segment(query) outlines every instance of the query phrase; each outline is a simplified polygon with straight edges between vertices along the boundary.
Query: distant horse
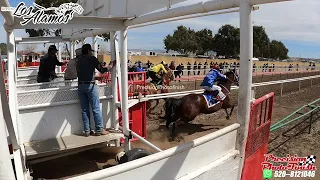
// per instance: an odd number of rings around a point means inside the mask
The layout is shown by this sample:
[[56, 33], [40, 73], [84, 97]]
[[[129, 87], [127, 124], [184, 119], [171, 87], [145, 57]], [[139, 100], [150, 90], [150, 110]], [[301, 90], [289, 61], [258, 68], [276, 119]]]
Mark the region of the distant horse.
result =
[[[149, 82], [147, 82], [145, 88], [143, 89], [139, 88], [134, 94], [134, 95], [138, 95], [138, 94], [143, 92], [144, 94], [148, 95], [162, 93], [167, 93], [169, 92], [168, 88], [164, 88], [158, 89], [153, 83]], [[172, 70], [171, 71], [168, 67], [167, 69], [166, 67], [167, 73], [162, 76], [162, 81], [164, 86], [168, 86], [170, 85], [169, 83], [174, 80], [174, 76]], [[159, 103], [159, 99], [155, 99], [157, 100], [150, 100], [146, 102], [146, 111], [150, 113]], [[157, 103], [152, 107], [151, 106], [154, 101]], [[148, 73], [147, 71], [147, 79], [149, 78]]]
[[[172, 129], [170, 132], [172, 140], [175, 136], [176, 123], [181, 120], [184, 122], [189, 122], [193, 120], [200, 114], [210, 114], [215, 112], [221, 109], [225, 109], [227, 116], [226, 118], [229, 119], [231, 115], [234, 108], [234, 105], [231, 104], [231, 95], [230, 91], [232, 83], [238, 83], [238, 76], [233, 70], [224, 74], [227, 76], [227, 80], [218, 82], [218, 86], [222, 87], [222, 92], [227, 96], [222, 102], [218, 103], [214, 106], [209, 108], [206, 100], [203, 94], [190, 94], [183, 97], [179, 99], [172, 98], [168, 98], [164, 106], [165, 112], [165, 116], [161, 118], [166, 119], [166, 126], [169, 130], [172, 125]], [[227, 108], [232, 108], [229, 114]]]

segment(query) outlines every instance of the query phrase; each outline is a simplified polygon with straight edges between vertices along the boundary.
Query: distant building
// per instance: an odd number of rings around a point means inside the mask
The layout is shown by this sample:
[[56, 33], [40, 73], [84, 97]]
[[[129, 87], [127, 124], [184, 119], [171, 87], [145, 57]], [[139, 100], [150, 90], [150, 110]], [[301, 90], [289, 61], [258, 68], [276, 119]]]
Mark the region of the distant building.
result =
[[30, 53], [23, 54], [20, 61], [23, 62], [39, 62], [41, 57], [43, 56], [42, 54], [34, 52], [28, 52]]
[[157, 53], [152, 51], [145, 51], [147, 52], [142, 52], [141, 55], [152, 56], [157, 56]]

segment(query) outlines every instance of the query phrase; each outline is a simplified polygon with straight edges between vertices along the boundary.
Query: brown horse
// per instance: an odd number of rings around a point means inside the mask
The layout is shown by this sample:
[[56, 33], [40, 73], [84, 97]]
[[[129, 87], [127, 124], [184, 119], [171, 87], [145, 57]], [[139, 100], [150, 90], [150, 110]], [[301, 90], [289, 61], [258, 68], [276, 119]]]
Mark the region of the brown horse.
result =
[[[167, 93], [169, 92], [168, 88], [164, 88], [158, 89], [155, 85], [150, 82], [147, 82], [145, 87], [144, 89], [140, 89], [134, 94], [144, 93], [142, 94], [148, 95], [162, 93]], [[170, 85], [169, 83], [174, 80], [174, 76], [172, 70], [171, 71], [168, 67], [167, 69], [166, 67], [167, 73], [162, 76], [163, 85], [165, 86], [169, 86]], [[154, 99], [156, 100], [150, 100], [146, 102], [146, 109], [147, 113], [150, 113], [159, 103], [159, 99]], [[156, 103], [153, 107], [152, 104], [153, 102], [157, 102]]]
[[[223, 101], [218, 104], [214, 106], [209, 108], [205, 99], [202, 94], [190, 94], [183, 97], [179, 99], [172, 98], [168, 98], [164, 106], [165, 111], [166, 115], [162, 118], [166, 119], [166, 127], [168, 128], [172, 126], [171, 134], [171, 138], [175, 138], [175, 133], [176, 123], [181, 120], [184, 122], [189, 122], [193, 120], [200, 114], [210, 114], [215, 112], [221, 109], [225, 109], [227, 115], [227, 119], [229, 119], [231, 115], [234, 108], [234, 105], [231, 104], [231, 95], [230, 91], [232, 83], [238, 83], [238, 77], [234, 71], [231, 71], [224, 74], [228, 77], [226, 81], [219, 81], [218, 86], [222, 87], [222, 92], [227, 96]], [[230, 114], [226, 109], [231, 108]]]

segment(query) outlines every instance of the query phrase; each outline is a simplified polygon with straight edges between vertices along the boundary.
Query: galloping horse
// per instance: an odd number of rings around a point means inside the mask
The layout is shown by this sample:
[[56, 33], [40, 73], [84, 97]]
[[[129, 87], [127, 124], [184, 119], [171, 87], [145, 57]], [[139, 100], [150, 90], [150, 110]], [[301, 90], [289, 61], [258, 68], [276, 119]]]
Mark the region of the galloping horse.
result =
[[[147, 82], [145, 88], [143, 89], [139, 89], [137, 90], [139, 91], [135, 92], [135, 96], [136, 95], [140, 93], [144, 92], [144, 94], [148, 95], [162, 93], [168, 93], [169, 91], [168, 89], [164, 88], [158, 89], [153, 83], [149, 82]], [[174, 80], [174, 76], [172, 70], [171, 71], [168, 67], [167, 69], [166, 67], [167, 73], [162, 76], [162, 81], [164, 86], [169, 86], [170, 81], [172, 81]], [[147, 112], [151, 112], [159, 103], [159, 99], [154, 100], [150, 100], [146, 102], [146, 110]], [[152, 102], [156, 101], [155, 102], [157, 103], [151, 108]], [[148, 79], [148, 76], [147, 77]]]
[[[207, 102], [203, 94], [190, 94], [183, 97], [179, 99], [172, 98], [168, 98], [164, 106], [165, 112], [165, 116], [162, 118], [166, 119], [166, 127], [170, 129], [169, 127], [172, 126], [171, 134], [171, 138], [174, 140], [175, 134], [176, 123], [181, 120], [184, 122], [189, 122], [193, 120], [200, 114], [210, 114], [215, 112], [221, 109], [225, 109], [227, 115], [227, 119], [229, 119], [231, 115], [235, 105], [231, 105], [231, 95], [230, 91], [232, 83], [238, 83], [238, 75], [233, 71], [225, 73], [227, 80], [218, 82], [218, 86], [222, 87], [222, 91], [227, 97], [221, 102], [212, 107], [208, 107]], [[229, 114], [227, 108], [232, 108]]]

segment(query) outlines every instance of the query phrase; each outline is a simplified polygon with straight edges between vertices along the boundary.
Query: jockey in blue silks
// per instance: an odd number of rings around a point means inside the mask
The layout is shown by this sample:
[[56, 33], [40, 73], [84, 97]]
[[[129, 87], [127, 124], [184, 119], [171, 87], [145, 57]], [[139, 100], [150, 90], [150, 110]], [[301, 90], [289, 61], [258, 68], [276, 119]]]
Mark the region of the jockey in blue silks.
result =
[[209, 72], [205, 77], [203, 81], [200, 86], [207, 91], [212, 92], [218, 91], [219, 92], [218, 95], [220, 99], [221, 100], [223, 101], [224, 100], [226, 96], [225, 95], [222, 91], [221, 87], [214, 84], [218, 79], [227, 80], [227, 77], [224, 75], [220, 73], [219, 68], [220, 70], [219, 66], [215, 65]]

